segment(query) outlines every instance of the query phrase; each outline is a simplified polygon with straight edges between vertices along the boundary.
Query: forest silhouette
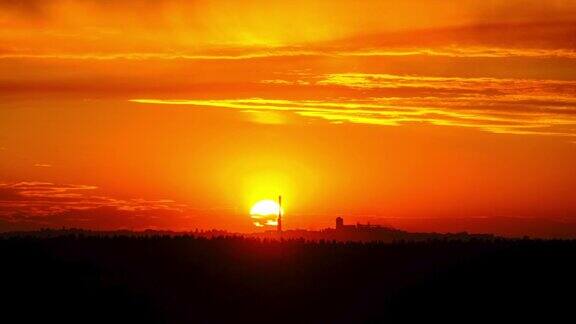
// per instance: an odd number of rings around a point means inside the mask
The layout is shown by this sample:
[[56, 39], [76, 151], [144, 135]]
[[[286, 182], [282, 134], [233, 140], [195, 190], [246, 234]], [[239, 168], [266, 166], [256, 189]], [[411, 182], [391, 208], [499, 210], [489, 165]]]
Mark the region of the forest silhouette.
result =
[[91, 235], [65, 233], [50, 236], [18, 235], [0, 237], [3, 317], [16, 319], [10, 322], [141, 323], [286, 322], [341, 323], [385, 322], [392, 319], [406, 321], [421, 319], [449, 321], [542, 319], [548, 321], [570, 315], [572, 294], [575, 287], [576, 241], [559, 240], [503, 239], [440, 240], [386, 243], [256, 239], [233, 236], [199, 237], [191, 235], [108, 235], [95, 232]]

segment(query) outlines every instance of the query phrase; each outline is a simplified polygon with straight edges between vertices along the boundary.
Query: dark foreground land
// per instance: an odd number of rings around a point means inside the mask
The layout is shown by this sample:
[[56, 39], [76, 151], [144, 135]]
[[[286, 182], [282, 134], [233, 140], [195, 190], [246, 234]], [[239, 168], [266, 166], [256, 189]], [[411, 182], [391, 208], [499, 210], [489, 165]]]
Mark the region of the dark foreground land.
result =
[[2, 323], [108, 323], [283, 322], [337, 323], [387, 322], [392, 319], [408, 322], [417, 319], [445, 322], [510, 321], [515, 323], [529, 319], [549, 323], [570, 321], [574, 314], [576, 287], [576, 241], [501, 240], [439, 241], [394, 244], [310, 242], [298, 241], [270, 242], [242, 238], [146, 237], [102, 237], [70, 235], [50, 238], [0, 238], [1, 274], [2, 279], [0, 313]]

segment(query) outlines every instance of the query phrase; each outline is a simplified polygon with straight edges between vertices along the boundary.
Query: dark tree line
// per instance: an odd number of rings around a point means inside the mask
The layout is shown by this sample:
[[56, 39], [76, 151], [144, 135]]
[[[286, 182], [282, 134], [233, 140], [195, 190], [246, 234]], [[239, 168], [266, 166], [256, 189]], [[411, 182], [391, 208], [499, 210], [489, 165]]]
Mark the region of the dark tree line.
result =
[[204, 238], [189, 236], [66, 235], [41, 238], [28, 235], [0, 238], [2, 317], [16, 319], [5, 323], [52, 322], [105, 323], [278, 322], [345, 323], [385, 322], [392, 319], [406, 321], [419, 319], [448, 321], [541, 319], [548, 322], [570, 315], [576, 279], [576, 242], [556, 240], [433, 240], [425, 242], [371, 243], [308, 242], [303, 240], [274, 241], [231, 237]]

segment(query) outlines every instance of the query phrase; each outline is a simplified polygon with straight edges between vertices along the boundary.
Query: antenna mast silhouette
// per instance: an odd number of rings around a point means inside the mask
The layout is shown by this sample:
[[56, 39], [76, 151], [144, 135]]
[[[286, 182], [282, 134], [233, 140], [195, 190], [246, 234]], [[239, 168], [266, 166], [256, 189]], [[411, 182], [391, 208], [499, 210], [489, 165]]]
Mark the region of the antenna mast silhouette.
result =
[[282, 232], [282, 207], [281, 203], [282, 199], [281, 195], [279, 195], [278, 200], [278, 206], [279, 206], [277, 224], [277, 232], [280, 233]]

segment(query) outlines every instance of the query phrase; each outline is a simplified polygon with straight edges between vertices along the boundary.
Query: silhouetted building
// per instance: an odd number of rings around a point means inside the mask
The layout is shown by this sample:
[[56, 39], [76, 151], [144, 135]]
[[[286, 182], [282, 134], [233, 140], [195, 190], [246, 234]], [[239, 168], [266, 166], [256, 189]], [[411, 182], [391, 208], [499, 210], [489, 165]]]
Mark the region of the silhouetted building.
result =
[[344, 224], [343, 219], [342, 217], [337, 217], [336, 220], [336, 229], [339, 230], [343, 229]]
[[277, 232], [280, 233], [282, 232], [282, 198], [280, 195], [278, 198], [278, 209], [277, 228]]
[[369, 223], [365, 224], [363, 224], [357, 223], [356, 227], [358, 230], [365, 229], [391, 229], [386, 227], [379, 225], [374, 225]]
[[349, 231], [361, 229], [370, 229], [379, 228], [379, 226], [369, 225], [371, 224], [365, 225], [364, 225], [357, 223], [357, 225], [345, 225], [344, 223], [344, 219], [341, 217], [337, 217], [336, 220], [336, 225], [335, 229], [338, 231]]

